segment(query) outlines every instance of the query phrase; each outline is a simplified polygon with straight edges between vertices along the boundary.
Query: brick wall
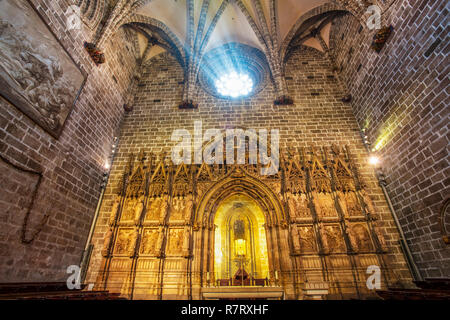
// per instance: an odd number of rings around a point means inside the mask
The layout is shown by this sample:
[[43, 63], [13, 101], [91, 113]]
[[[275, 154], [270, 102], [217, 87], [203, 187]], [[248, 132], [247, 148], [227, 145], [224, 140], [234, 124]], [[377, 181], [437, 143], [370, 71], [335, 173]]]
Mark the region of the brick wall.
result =
[[[449, 81], [448, 76], [449, 70], [448, 57], [449, 47], [448, 4], [444, 1], [396, 1], [383, 16], [385, 24], [394, 26], [394, 32], [386, 45], [379, 54], [369, 48], [374, 31], [360, 30], [360, 24], [350, 15], [336, 19], [333, 24], [331, 35], [331, 47], [333, 54], [353, 97], [353, 111], [361, 128], [366, 128], [372, 146], [377, 147], [388, 182], [387, 188], [416, 261], [424, 277], [450, 277], [450, 248], [443, 242], [439, 224], [439, 211], [442, 204], [449, 194], [449, 167], [448, 163], [449, 127]], [[441, 40], [433, 52], [428, 52], [437, 39]]]
[[140, 150], [157, 153], [163, 150], [170, 151], [170, 147], [175, 144], [169, 140], [174, 129], [186, 128], [193, 134], [194, 121], [201, 120], [203, 124], [203, 130], [210, 128], [217, 128], [221, 130], [232, 127], [276, 129], [280, 130], [280, 147], [317, 146], [348, 145], [356, 159], [361, 173], [368, 186], [371, 195], [384, 226], [383, 230], [392, 249], [390, 256], [392, 265], [399, 272], [398, 276], [404, 279], [408, 278], [409, 274], [398, 245], [398, 235], [381, 191], [372, 170], [367, 164], [367, 157], [351, 107], [341, 102], [343, 91], [334, 76], [329, 63], [319, 51], [305, 47], [295, 52], [290, 58], [286, 65], [289, 92], [296, 102], [293, 106], [273, 106], [273, 85], [269, 82], [264, 89], [255, 96], [245, 100], [233, 101], [222, 100], [206, 94], [202, 88], [198, 89], [198, 110], [178, 110], [178, 105], [182, 96], [183, 71], [175, 59], [166, 53], [160, 54], [146, 63], [143, 76], [140, 83], [134, 110], [125, 117], [121, 132], [121, 138], [115, 162], [112, 168], [110, 183], [107, 188], [93, 240], [95, 248], [89, 269], [88, 282], [95, 282], [101, 261], [101, 251], [113, 200], [113, 195], [131, 153], [138, 154]]
[[104, 49], [107, 62], [99, 68], [95, 66], [83, 48], [83, 41], [91, 41], [93, 34], [91, 30], [84, 25], [81, 31], [74, 30], [66, 31], [64, 14], [67, 10], [68, 1], [32, 1], [72, 57], [88, 75], [86, 83], [58, 140], [53, 138], [17, 109], [0, 97], [0, 154], [9, 161], [22, 167], [43, 172], [43, 179], [29, 221], [26, 234], [27, 240], [32, 236], [45, 213], [50, 216], [43, 229], [31, 244], [22, 244], [21, 233], [24, 217], [31, 200], [31, 195], [38, 178], [34, 175], [19, 171], [0, 160], [1, 191], [0, 196], [0, 282], [31, 281], [66, 281], [66, 267], [73, 264], [78, 265], [90, 227], [99, 195], [104, 163], [111, 150], [111, 143], [123, 114], [122, 97], [128, 86], [135, 63], [134, 48], [128, 36], [122, 28]]

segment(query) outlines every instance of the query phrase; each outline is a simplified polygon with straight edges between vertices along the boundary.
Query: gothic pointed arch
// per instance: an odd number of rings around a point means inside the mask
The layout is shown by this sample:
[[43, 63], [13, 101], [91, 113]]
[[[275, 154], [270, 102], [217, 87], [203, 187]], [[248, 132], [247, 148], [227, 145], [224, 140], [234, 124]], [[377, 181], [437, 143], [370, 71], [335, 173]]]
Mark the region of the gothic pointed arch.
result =
[[195, 212], [194, 221], [199, 226], [209, 226], [213, 223], [216, 210], [221, 201], [233, 194], [244, 194], [253, 199], [260, 205], [264, 212], [267, 225], [279, 225], [285, 223], [287, 218], [284, 208], [279, 199], [271, 189], [263, 181], [248, 174], [242, 168], [235, 168], [232, 172], [228, 173], [224, 178], [214, 184], [199, 200], [199, 204]]

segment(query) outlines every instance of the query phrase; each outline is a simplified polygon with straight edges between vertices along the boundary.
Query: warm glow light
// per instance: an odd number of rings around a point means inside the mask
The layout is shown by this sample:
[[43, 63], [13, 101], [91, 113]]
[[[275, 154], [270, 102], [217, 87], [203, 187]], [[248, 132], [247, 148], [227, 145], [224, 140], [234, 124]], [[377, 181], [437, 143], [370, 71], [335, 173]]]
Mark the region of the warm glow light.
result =
[[221, 77], [215, 83], [217, 91], [222, 95], [230, 97], [235, 98], [248, 95], [253, 89], [253, 82], [247, 74], [239, 74], [234, 71]]
[[372, 165], [377, 165], [379, 162], [379, 158], [375, 156], [371, 156], [369, 159], [369, 163]]
[[104, 165], [104, 168], [108, 170], [109, 168], [110, 170], [110, 164], [107, 160]]
[[245, 256], [246, 254], [246, 241], [243, 239], [236, 239], [235, 242], [235, 247], [236, 255], [241, 256]]

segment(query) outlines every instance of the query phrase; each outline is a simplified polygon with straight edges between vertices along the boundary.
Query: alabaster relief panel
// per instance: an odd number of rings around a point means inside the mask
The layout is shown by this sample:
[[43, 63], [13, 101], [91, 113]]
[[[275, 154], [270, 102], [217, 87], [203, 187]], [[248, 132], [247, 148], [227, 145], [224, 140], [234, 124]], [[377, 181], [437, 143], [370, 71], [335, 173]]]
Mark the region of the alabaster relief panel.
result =
[[319, 220], [331, 220], [339, 218], [337, 212], [335, 205], [334, 199], [330, 193], [317, 192], [313, 191], [312, 194], [312, 198], [313, 204]]
[[37, 123], [54, 137], [58, 138], [65, 122], [82, 87], [85, 77], [76, 64], [41, 18], [29, 1], [23, 0], [2, 0], [0, 4], [0, 94]]
[[178, 228], [172, 228], [170, 229], [169, 230], [169, 234], [167, 248], [167, 254], [170, 255], [180, 255], [182, 252], [183, 239], [184, 229]]
[[327, 224], [319, 223], [319, 230], [322, 241], [323, 247], [326, 253], [341, 253], [346, 252], [346, 248], [344, 238], [340, 226], [337, 224], [325, 225]]
[[301, 253], [316, 253], [317, 251], [316, 238], [314, 232], [314, 230], [312, 226], [300, 226], [299, 228], [298, 226], [298, 231], [300, 239], [300, 249]]
[[157, 247], [156, 247], [159, 235], [159, 229], [153, 228], [144, 228], [143, 231], [142, 235], [142, 239], [139, 252], [142, 255], [156, 255], [157, 253]]
[[145, 217], [145, 221], [158, 221], [162, 219], [166, 212], [167, 208], [167, 196], [162, 196], [164, 197], [149, 197], [147, 205], [146, 215]]
[[137, 234], [136, 235], [136, 230], [133, 228], [119, 228], [114, 248], [114, 254], [117, 255], [131, 255], [135, 245]]
[[349, 224], [347, 231], [348, 236], [353, 249], [356, 252], [364, 252], [373, 251], [374, 249], [368, 229], [366, 224], [361, 223], [357, 223], [353, 224]]
[[289, 193], [287, 197], [288, 199], [288, 205], [290, 214], [292, 219], [311, 219], [312, 217], [308, 204], [308, 200], [306, 194], [302, 193], [297, 194], [293, 194]]
[[134, 198], [135, 197], [131, 197], [126, 199], [124, 204], [123, 207], [121, 216], [120, 221], [123, 222], [130, 221], [134, 220], [135, 214], [135, 210], [138, 204], [138, 199]]
[[356, 193], [352, 191], [346, 192], [342, 192], [338, 191], [337, 193], [337, 197], [339, 205], [344, 215], [344, 217], [348, 218], [355, 217], [359, 217], [363, 216], [363, 212], [359, 202], [358, 197]]
[[184, 197], [174, 197], [172, 200], [172, 206], [169, 221], [189, 221], [190, 219], [193, 206], [192, 196], [188, 195], [190, 196]]

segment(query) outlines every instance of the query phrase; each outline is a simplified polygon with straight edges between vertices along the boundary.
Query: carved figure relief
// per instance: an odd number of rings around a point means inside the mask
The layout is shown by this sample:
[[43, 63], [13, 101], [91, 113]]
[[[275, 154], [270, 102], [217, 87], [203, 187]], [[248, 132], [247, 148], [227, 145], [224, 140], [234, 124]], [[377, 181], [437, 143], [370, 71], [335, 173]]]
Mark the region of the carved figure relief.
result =
[[337, 214], [333, 199], [332, 198], [331, 194], [313, 191], [312, 193], [313, 199], [313, 204], [319, 219], [330, 218], [337, 217]]
[[128, 254], [132, 248], [133, 244], [132, 242], [133, 240], [134, 229], [129, 229], [121, 228], [119, 230], [115, 246], [115, 250], [114, 253], [118, 255]]
[[174, 197], [172, 200], [172, 209], [171, 211], [170, 220], [181, 220], [183, 219], [184, 209], [185, 209], [184, 200], [182, 197]]
[[136, 199], [133, 197], [126, 199], [122, 212], [121, 221], [129, 221], [134, 220], [135, 214], [135, 207], [137, 203], [137, 199]]
[[6, 0], [0, 2], [0, 94], [8, 100], [54, 137], [58, 138], [69, 114], [85, 80], [85, 76], [51, 32], [44, 20], [40, 18], [30, 3], [24, 0]]
[[361, 224], [354, 224], [347, 229], [347, 233], [353, 249], [356, 252], [360, 252], [369, 251], [373, 250], [373, 248], [367, 228]]
[[158, 239], [158, 229], [153, 229], [147, 228], [143, 230], [142, 241], [140, 248], [140, 253], [145, 255], [149, 254], [148, 255], [152, 254], [153, 255], [157, 253], [156, 250], [156, 246]]
[[168, 253], [171, 254], [180, 254], [182, 251], [183, 240], [183, 236], [184, 230], [182, 229], [170, 229], [169, 232]]
[[300, 242], [301, 252], [304, 253], [314, 253], [317, 251], [314, 231], [312, 226], [304, 226], [298, 228], [299, 230]]
[[322, 239], [323, 246], [326, 253], [343, 252], [346, 250], [344, 241], [339, 225], [324, 225], [323, 223], [319, 223], [319, 228]]
[[362, 215], [362, 211], [356, 193], [352, 191], [348, 192], [343, 193], [343, 197], [345, 200], [345, 202], [347, 210], [349, 216], [360, 216]]
[[374, 205], [370, 197], [364, 189], [363, 188], [360, 192], [362, 198], [366, 211], [369, 215], [375, 216], [376, 213]]
[[159, 213], [160, 213], [159, 209], [161, 202], [161, 198], [159, 197], [150, 197], [148, 201], [148, 207], [146, 211], [147, 211], [145, 219], [146, 221], [151, 220], [159, 220]]
[[379, 220], [375, 220], [374, 222], [373, 220], [373, 228], [376, 235], [382, 251], [387, 251], [387, 244], [384, 236], [382, 232], [381, 226], [381, 222]]
[[311, 217], [310, 211], [308, 205], [308, 200], [306, 194], [302, 193], [298, 194], [288, 194], [288, 198], [289, 198], [288, 202], [291, 218], [307, 218]]

